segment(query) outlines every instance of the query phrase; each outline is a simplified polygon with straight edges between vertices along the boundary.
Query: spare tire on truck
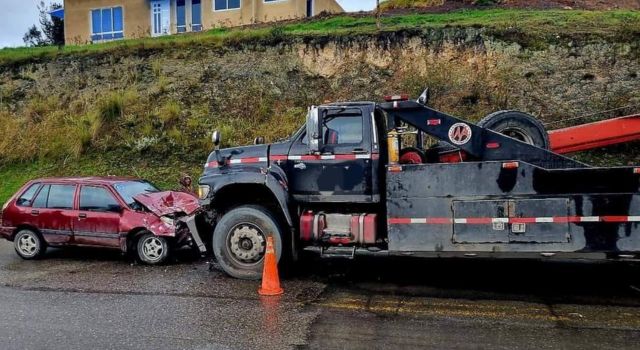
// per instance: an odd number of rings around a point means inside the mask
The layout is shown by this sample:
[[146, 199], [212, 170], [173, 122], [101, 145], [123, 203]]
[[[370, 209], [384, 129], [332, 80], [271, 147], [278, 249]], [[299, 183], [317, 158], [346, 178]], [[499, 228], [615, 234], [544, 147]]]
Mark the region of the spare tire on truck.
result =
[[548, 134], [543, 124], [534, 117], [526, 113], [510, 110], [504, 110], [489, 114], [477, 123], [477, 125], [497, 132], [529, 144], [545, 149], [550, 149], [550, 144]]

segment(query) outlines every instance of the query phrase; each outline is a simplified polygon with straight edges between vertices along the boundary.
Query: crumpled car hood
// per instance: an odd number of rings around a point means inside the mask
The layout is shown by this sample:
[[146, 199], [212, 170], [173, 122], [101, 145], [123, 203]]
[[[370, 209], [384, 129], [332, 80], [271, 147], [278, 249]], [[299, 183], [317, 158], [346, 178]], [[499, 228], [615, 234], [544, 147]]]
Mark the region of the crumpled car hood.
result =
[[144, 193], [140, 194], [133, 197], [134, 199], [153, 213], [158, 216], [162, 216], [179, 213], [185, 213], [186, 215], [190, 215], [197, 211], [200, 207], [197, 197], [189, 193], [170, 191], [162, 191], [164, 192]]

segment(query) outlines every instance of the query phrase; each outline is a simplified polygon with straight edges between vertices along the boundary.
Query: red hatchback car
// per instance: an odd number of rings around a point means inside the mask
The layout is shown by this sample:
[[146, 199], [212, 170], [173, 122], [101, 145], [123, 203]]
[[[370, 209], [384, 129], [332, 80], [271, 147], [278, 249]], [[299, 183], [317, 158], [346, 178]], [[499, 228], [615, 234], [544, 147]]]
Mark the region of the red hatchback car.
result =
[[195, 221], [200, 211], [197, 197], [187, 193], [166, 191], [162, 192], [147, 181], [130, 178], [104, 177], [89, 177], [85, 178], [53, 178], [33, 180], [24, 185], [2, 208], [0, 215], [0, 237], [13, 241], [17, 254], [24, 259], [33, 259], [42, 256], [48, 246], [89, 246], [119, 249], [124, 252], [135, 251], [140, 261], [149, 264], [160, 264], [166, 260], [171, 249], [186, 245], [197, 246], [203, 254], [205, 250], [197, 231]]

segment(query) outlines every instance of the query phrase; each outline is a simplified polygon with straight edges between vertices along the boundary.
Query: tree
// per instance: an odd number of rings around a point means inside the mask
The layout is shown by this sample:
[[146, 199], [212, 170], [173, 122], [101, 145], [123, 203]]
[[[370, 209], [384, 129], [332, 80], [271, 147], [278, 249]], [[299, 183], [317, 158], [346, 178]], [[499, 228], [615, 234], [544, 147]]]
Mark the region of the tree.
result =
[[43, 41], [42, 32], [34, 25], [27, 30], [28, 31], [24, 34], [23, 39], [24, 43], [28, 46], [40, 46], [44, 45]]
[[41, 1], [37, 6], [39, 13], [39, 19], [40, 29], [38, 29], [36, 25], [34, 25], [28, 29], [23, 38], [26, 45], [31, 46], [56, 45], [60, 46], [64, 44], [64, 23], [62, 19], [50, 16], [49, 12], [63, 7], [58, 3], [53, 3], [49, 6], [45, 5], [44, 1]]

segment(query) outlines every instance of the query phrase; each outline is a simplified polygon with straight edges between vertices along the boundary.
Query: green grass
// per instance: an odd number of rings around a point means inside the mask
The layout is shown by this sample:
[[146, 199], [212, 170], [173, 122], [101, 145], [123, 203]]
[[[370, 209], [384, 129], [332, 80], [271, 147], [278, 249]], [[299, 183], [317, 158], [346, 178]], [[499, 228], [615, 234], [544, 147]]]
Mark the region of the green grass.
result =
[[[391, 32], [406, 29], [418, 29], [440, 28], [448, 26], [481, 27], [496, 31], [518, 31], [527, 35], [552, 35], [568, 36], [579, 34], [601, 35], [607, 37], [624, 35], [632, 37], [640, 33], [640, 11], [623, 10], [609, 11], [547, 10], [479, 9], [432, 14], [421, 13], [387, 16], [382, 18], [382, 32]], [[202, 33], [167, 36], [156, 38], [133, 39], [92, 45], [56, 47], [11, 48], [0, 49], [0, 64], [4, 64], [65, 55], [81, 55], [108, 52], [195, 45], [211, 45], [220, 47], [258, 41], [265, 41], [269, 42], [316, 36], [339, 36], [377, 33], [375, 18], [371, 16], [338, 15], [326, 18], [230, 29], [220, 28], [209, 30]]]
[[[0, 206], [23, 185], [28, 181], [36, 178], [73, 175], [74, 176], [104, 176], [109, 175], [138, 177], [151, 181], [161, 188], [167, 190], [179, 188], [178, 181], [182, 173], [186, 173], [192, 176], [196, 182], [202, 171], [202, 165], [184, 162], [179, 160], [170, 160], [128, 161], [115, 155], [90, 155], [71, 162], [59, 161], [40, 161], [8, 164], [0, 167], [0, 179], [2, 179], [0, 187]], [[206, 159], [202, 159], [203, 165]]]

